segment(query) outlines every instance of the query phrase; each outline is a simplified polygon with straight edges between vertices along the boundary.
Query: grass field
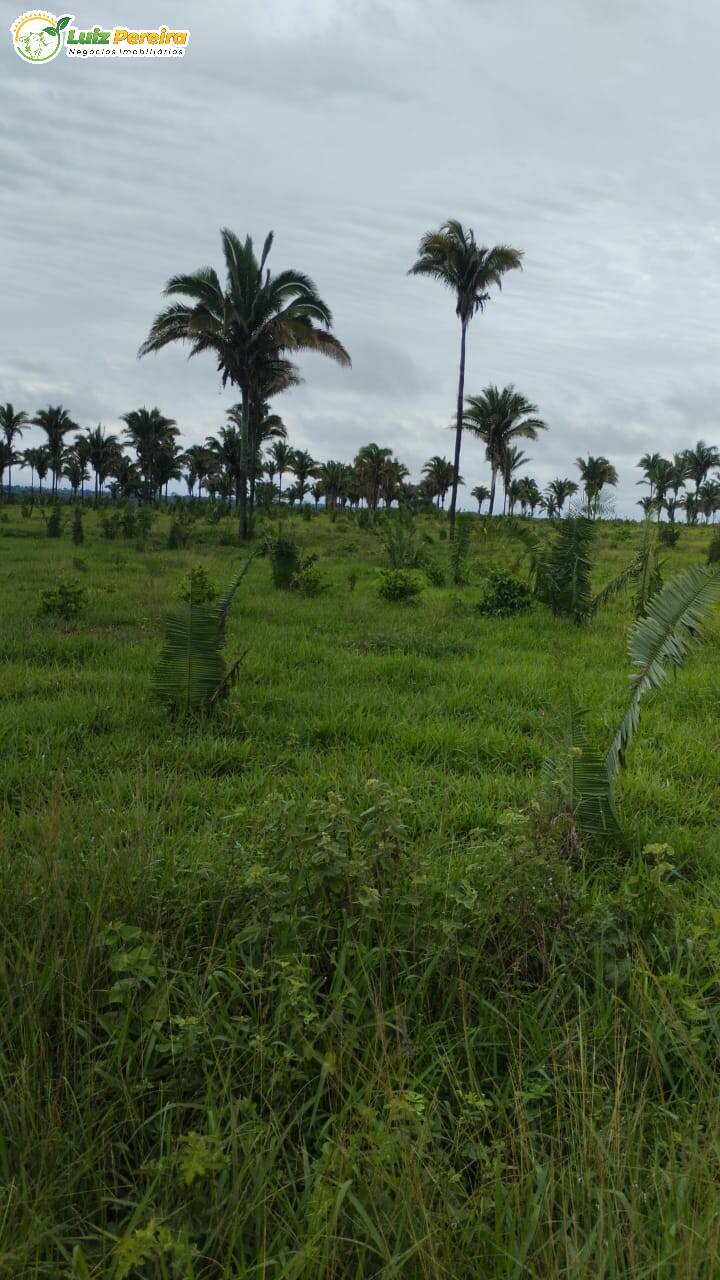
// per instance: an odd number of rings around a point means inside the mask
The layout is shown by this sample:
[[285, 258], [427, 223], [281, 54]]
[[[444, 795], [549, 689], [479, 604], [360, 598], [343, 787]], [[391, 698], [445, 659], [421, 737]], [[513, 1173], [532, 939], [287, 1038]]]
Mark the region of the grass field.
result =
[[[564, 751], [570, 692], [586, 707], [592, 739], [606, 748], [626, 700], [631, 597], [621, 596], [583, 628], [536, 606], [516, 618], [483, 618], [473, 608], [491, 566], [526, 572], [520, 548], [480, 521], [473, 535], [469, 586], [425, 589], [416, 606], [385, 603], [375, 592], [383, 551], [374, 532], [345, 517], [292, 518], [303, 548], [316, 552], [329, 589], [314, 599], [273, 589], [268, 559], [255, 560], [231, 610], [227, 653], [248, 651], [230, 698], [211, 718], [174, 721], [150, 694], [164, 617], [198, 564], [222, 590], [242, 560], [231, 519], [195, 523], [186, 549], [167, 550], [168, 515], [156, 514], [147, 549], [103, 536], [100, 513], [86, 513], [84, 546], [48, 538], [39, 512], [25, 520], [15, 505], [0, 511], [0, 975], [3, 1013], [0, 1052], [0, 1274], [10, 1277], [259, 1277], [274, 1280], [356, 1280], [360, 1277], [712, 1277], [720, 1275], [720, 824], [720, 621], [716, 614], [687, 666], [647, 701], [617, 794], [626, 847], [579, 847], [549, 808], [542, 761]], [[597, 539], [599, 585], [631, 557], [640, 528], [604, 523]], [[40, 613], [41, 592], [65, 578], [83, 585], [87, 608], [72, 622]], [[685, 527], [663, 573], [705, 561], [711, 530]], [[426, 519], [434, 557], [447, 561], [443, 520]]]

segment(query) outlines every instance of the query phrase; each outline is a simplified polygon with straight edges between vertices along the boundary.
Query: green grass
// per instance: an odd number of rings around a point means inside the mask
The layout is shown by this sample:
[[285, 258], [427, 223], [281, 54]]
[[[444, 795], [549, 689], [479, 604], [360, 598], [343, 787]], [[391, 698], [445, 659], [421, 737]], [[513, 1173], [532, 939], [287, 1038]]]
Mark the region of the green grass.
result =
[[[716, 1277], [720, 1235], [720, 1035], [718, 617], [684, 670], [646, 703], [617, 797], [627, 848], [580, 848], [546, 805], [542, 761], [563, 745], [569, 691], [586, 707], [592, 739], [607, 747], [626, 699], [631, 599], [623, 596], [582, 629], [538, 607], [509, 620], [481, 617], [472, 608], [492, 567], [525, 573], [520, 549], [496, 533], [474, 532], [469, 586], [425, 589], [416, 606], [384, 603], [376, 592], [383, 551], [375, 535], [344, 517], [293, 521], [304, 552], [315, 551], [330, 588], [315, 599], [273, 590], [268, 560], [257, 560], [237, 595], [228, 626], [228, 656], [248, 648], [239, 683], [213, 718], [174, 723], [149, 695], [165, 614], [198, 564], [222, 591], [243, 559], [229, 520], [195, 523], [187, 549], [167, 551], [168, 516], [156, 516], [147, 551], [103, 536], [99, 512], [85, 515], [85, 546], [47, 538], [39, 512], [24, 520], [18, 507], [0, 509], [0, 975], [0, 1274], [11, 1277], [260, 1278], [267, 1280], [457, 1277]], [[597, 586], [631, 558], [640, 529], [616, 523], [599, 531]], [[66, 578], [86, 589], [86, 611], [70, 623], [40, 612], [41, 594]], [[705, 559], [712, 530], [683, 528], [679, 547], [665, 553], [665, 574]], [[439, 521], [427, 520], [435, 560], [448, 563]]]

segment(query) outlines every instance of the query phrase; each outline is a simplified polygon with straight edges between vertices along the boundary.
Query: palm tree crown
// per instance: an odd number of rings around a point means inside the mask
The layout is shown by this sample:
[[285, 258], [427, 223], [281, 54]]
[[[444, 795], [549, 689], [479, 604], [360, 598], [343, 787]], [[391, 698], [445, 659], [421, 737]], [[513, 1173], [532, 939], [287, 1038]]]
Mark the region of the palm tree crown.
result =
[[463, 421], [472, 434], [484, 442], [487, 459], [491, 468], [491, 479], [489, 513], [493, 514], [498, 472], [503, 472], [503, 462], [507, 450], [516, 438], [536, 440], [539, 430], [547, 430], [547, 424], [536, 416], [538, 407], [529, 401], [510, 384], [501, 389], [493, 385], [486, 387], [480, 395], [467, 397]]

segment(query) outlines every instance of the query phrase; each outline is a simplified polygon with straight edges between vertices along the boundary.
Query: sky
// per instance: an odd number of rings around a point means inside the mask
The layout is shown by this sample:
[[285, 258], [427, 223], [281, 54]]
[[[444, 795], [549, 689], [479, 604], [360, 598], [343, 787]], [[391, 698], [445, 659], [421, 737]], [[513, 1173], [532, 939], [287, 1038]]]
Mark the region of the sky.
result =
[[[3, 0], [0, 157], [0, 399], [30, 411], [61, 402], [80, 425], [119, 431], [126, 411], [155, 404], [176, 420], [188, 445], [217, 430], [238, 393], [222, 389], [211, 357], [188, 360], [181, 349], [136, 359], [169, 275], [209, 264], [221, 269], [220, 227], [261, 240], [273, 229], [272, 268], [292, 266], [310, 274], [333, 311], [335, 331], [353, 356], [351, 371], [309, 354], [300, 361], [305, 384], [277, 400], [292, 444], [323, 458], [349, 459], [369, 440], [391, 447], [417, 477], [432, 454], [451, 456], [459, 338], [452, 297], [433, 281], [407, 277], [422, 234], [452, 216], [466, 222], [483, 244], [508, 243], [524, 250], [524, 270], [513, 273], [469, 331], [466, 391], [512, 382], [538, 409], [549, 430], [533, 445], [527, 470], [543, 487], [553, 476], [576, 476], [576, 455], [605, 453], [618, 468], [617, 514], [638, 514], [637, 459], [648, 450], [670, 454], [703, 438], [718, 445], [717, 334], [720, 327], [720, 180], [716, 136], [720, 105], [720, 9], [704, 0], [275, 0], [221, 4], [214, 0], [83, 0], [74, 26], [189, 27], [190, 41], [184, 59], [111, 62], [59, 57], [45, 66], [28, 66], [13, 51], [9, 27], [18, 14]], [[481, 444], [464, 439], [462, 505], [473, 486], [489, 479]], [[23, 447], [41, 438], [30, 428]]]

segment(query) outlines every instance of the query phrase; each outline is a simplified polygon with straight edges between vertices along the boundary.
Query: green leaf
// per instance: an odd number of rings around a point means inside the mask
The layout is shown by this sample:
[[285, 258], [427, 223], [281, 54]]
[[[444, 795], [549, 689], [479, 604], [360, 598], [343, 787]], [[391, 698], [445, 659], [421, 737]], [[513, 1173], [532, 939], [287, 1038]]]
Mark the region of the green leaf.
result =
[[43, 29], [43, 34], [49, 34], [54, 36], [58, 36], [58, 28], [52, 26], [49, 26]]
[[639, 704], [645, 693], [660, 687], [667, 677], [667, 667], [680, 667], [691, 648], [701, 639], [703, 621], [720, 598], [720, 573], [705, 567], [692, 566], [673, 578], [648, 601], [645, 615], [636, 622], [630, 631], [628, 643], [629, 654], [636, 670], [631, 677], [632, 691], [623, 719], [615, 735], [607, 757], [608, 774], [612, 778], [622, 763], [639, 721]]
[[164, 647], [154, 676], [153, 687], [156, 696], [182, 714], [199, 710], [208, 703], [225, 676], [225, 663], [220, 650], [220, 629], [217, 609], [205, 605], [199, 606], [191, 601], [172, 612], [166, 619]]
[[71, 15], [62, 17], [57, 24], [57, 28], [58, 32], [63, 30], [66, 26], [67, 27], [71, 20]]

